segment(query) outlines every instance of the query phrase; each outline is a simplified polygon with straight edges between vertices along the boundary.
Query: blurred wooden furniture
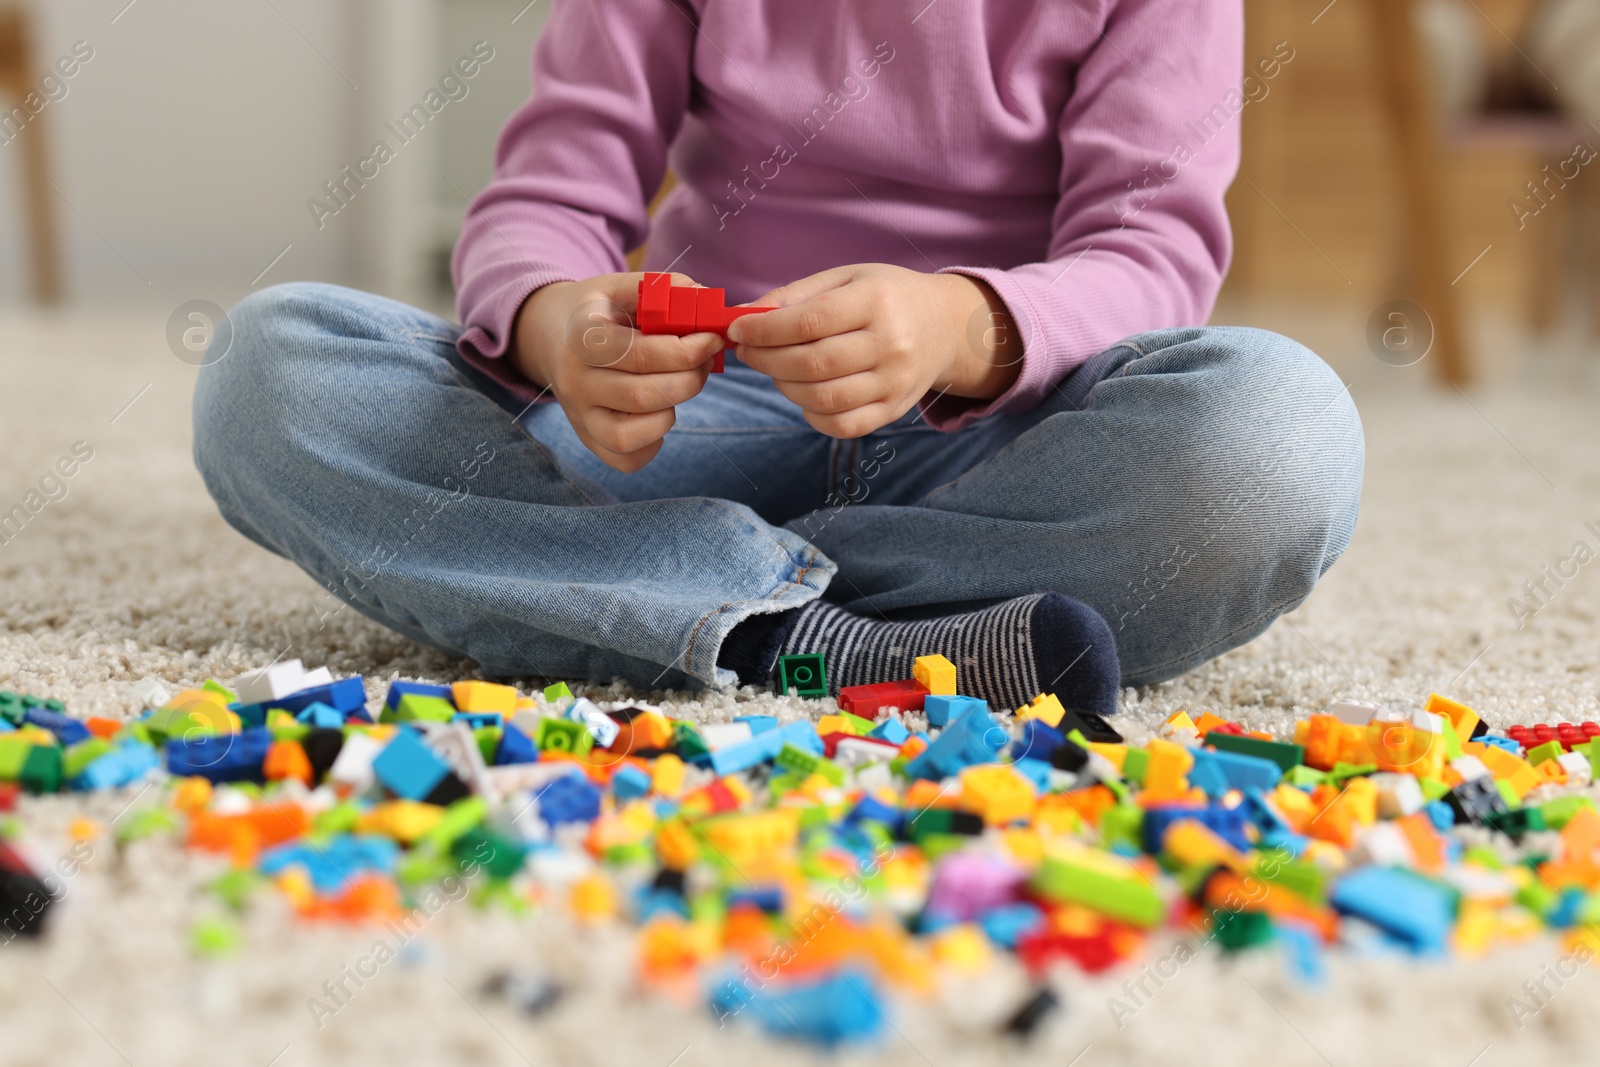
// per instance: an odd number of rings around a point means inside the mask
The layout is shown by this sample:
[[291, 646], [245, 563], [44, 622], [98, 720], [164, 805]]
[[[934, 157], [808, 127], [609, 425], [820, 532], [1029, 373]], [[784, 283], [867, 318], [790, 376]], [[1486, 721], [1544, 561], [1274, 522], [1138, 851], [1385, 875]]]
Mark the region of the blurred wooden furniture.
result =
[[[42, 303], [55, 303], [61, 296], [60, 264], [55, 206], [51, 193], [50, 164], [46, 137], [48, 113], [31, 114], [23, 104], [25, 97], [36, 90], [39, 72], [34, 59], [28, 8], [0, 2], [0, 94], [0, 138], [6, 138], [5, 144], [16, 144], [21, 156], [23, 197], [30, 252], [30, 265], [34, 297]], [[15, 108], [28, 117], [25, 125], [17, 124]]]
[[[1468, 265], [1453, 262], [1444, 163], [1470, 153], [1511, 152], [1556, 164], [1572, 155], [1574, 146], [1589, 139], [1584, 124], [1523, 100], [1487, 109], [1445, 129], [1433, 99], [1428, 59], [1417, 30], [1418, 0], [1367, 0], [1368, 29], [1391, 135], [1391, 156], [1398, 170], [1400, 214], [1407, 285], [1434, 322], [1434, 365], [1445, 382], [1463, 385], [1470, 376], [1456, 285]], [[1574, 230], [1569, 221], [1580, 202], [1579, 191], [1550, 201], [1557, 216], [1529, 229], [1538, 246], [1529, 259], [1525, 295], [1530, 323], [1537, 329], [1548, 329], [1557, 316], [1566, 287], [1567, 238]], [[1509, 42], [1520, 26], [1508, 33], [1497, 23], [1490, 23]]]

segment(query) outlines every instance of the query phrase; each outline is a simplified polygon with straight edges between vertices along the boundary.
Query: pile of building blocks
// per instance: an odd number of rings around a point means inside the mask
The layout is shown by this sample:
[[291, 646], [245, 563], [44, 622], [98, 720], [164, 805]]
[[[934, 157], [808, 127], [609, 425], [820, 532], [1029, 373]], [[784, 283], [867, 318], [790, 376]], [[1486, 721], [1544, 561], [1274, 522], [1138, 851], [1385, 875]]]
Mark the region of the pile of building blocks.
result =
[[[673, 285], [669, 273], [646, 272], [641, 281], [638, 292], [636, 323], [638, 330], [645, 335], [670, 335], [682, 337], [705, 332], [716, 333], [729, 346], [728, 329], [734, 320], [745, 315], [770, 311], [776, 308], [743, 306], [726, 307], [725, 289]], [[723, 373], [725, 350], [713, 357], [713, 373]]]
[[[493, 682], [392, 682], [374, 706], [363, 682], [287, 663], [159, 698], [133, 719], [75, 718], [57, 701], [0, 691], [0, 810], [14, 807], [20, 795], [125, 788], [133, 805], [116, 828], [120, 839], [170, 832], [234, 865], [216, 889], [238, 907], [269, 883], [308, 921], [389, 921], [445, 878], [462, 877], [481, 901], [563, 908], [582, 922], [634, 922], [640, 976], [673, 989], [698, 976], [713, 1017], [827, 1045], [875, 1038], [888, 1026], [889, 991], [925, 995], [946, 975], [978, 975], [1008, 954], [1038, 980], [1002, 1028], [1023, 1035], [1045, 1022], [1059, 1003], [1045, 974], [1062, 963], [1096, 973], [1133, 962], [1148, 942], [1179, 940], [1231, 952], [1276, 944], [1295, 973], [1314, 981], [1326, 949], [1476, 955], [1545, 927], [1573, 950], [1600, 951], [1600, 814], [1589, 794], [1600, 745], [1591, 724], [1494, 731], [1469, 707], [1435, 694], [1419, 709], [1341, 701], [1278, 737], [1208, 714], [1175, 713], [1143, 744], [1047, 693], [1014, 710], [960, 694], [955, 665], [931, 654], [916, 660], [914, 678], [841, 690], [833, 704], [791, 720], [756, 713], [713, 724], [677, 719], [647, 704], [602, 707], [558, 684], [532, 696]], [[7, 937], [38, 933], [49, 914], [40, 861], [0, 841], [0, 895]], [[784, 658], [778, 692], [827, 699], [826, 664], [809, 656]], [[196, 946], [218, 951], [236, 940], [214, 926], [196, 930]], [[555, 1004], [560, 989], [541, 983], [529, 1003]]]

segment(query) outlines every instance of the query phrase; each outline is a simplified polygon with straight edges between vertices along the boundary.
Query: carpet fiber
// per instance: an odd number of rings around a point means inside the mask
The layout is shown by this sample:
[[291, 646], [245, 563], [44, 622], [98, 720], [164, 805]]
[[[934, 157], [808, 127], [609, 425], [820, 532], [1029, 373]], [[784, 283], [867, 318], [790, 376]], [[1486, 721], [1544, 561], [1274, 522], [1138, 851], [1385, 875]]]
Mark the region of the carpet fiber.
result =
[[[446, 902], [339, 1010], [317, 1023], [306, 1003], [392, 931], [301, 926], [264, 894], [244, 920], [243, 949], [216, 962], [194, 956], [188, 928], [221, 906], [202, 888], [222, 867], [161, 837], [120, 850], [102, 835], [40, 944], [0, 944], [0, 1060], [15, 1067], [51, 1064], [620, 1064], [809, 1063], [822, 1054], [769, 1041], [737, 1024], [719, 1032], [692, 989], [675, 994], [636, 987], [627, 930], [577, 930], [553, 912], [514, 918]], [[1339, 697], [1419, 701], [1435, 688], [1473, 704], [1494, 724], [1599, 717], [1600, 565], [1584, 566], [1519, 630], [1506, 603], [1583, 541], [1600, 550], [1600, 435], [1591, 391], [1549, 379], [1460, 395], [1426, 389], [1421, 370], [1380, 367], [1363, 354], [1332, 360], [1351, 384], [1368, 431], [1368, 475], [1361, 523], [1349, 552], [1307, 604], [1256, 641], [1177, 681], [1124, 695], [1121, 728], [1139, 738], [1174, 709], [1211, 710], [1256, 728], [1279, 728]], [[188, 459], [188, 403], [194, 372], [166, 351], [158, 314], [83, 320], [10, 316], [0, 320], [4, 450], [0, 455], [0, 511], [20, 502], [80, 440], [94, 453], [0, 552], [0, 686], [63, 698], [74, 713], [129, 715], [150, 678], [176, 689], [291, 655], [340, 673], [450, 680], [470, 674], [471, 665], [413, 645], [335, 604], [295, 568], [252, 547], [218, 519]], [[1009, 963], [977, 980], [951, 980], [929, 1001], [896, 997], [887, 1040], [843, 1059], [936, 1067], [971, 1063], [1112, 1064], [1510, 1064], [1591, 1053], [1600, 1037], [1593, 968], [1566, 982], [1520, 1029], [1506, 1003], [1563, 954], [1554, 940], [1540, 939], [1472, 961], [1339, 956], [1320, 990], [1296, 985], [1275, 951], [1224, 961], [1209, 951], [1132, 995], [1121, 987], [1142, 975], [1136, 965], [1099, 980], [1058, 975], [1065, 1008], [1025, 1047], [993, 1036], [1028, 987]], [[63, 853], [70, 819], [84, 813], [108, 825], [131, 795], [25, 799], [20, 812], [43, 850]], [[528, 1020], [482, 988], [487, 975], [507, 966], [540, 967], [567, 983], [567, 996], [548, 1014]], [[747, 691], [653, 697], [709, 720], [773, 706], [792, 716], [804, 705]]]

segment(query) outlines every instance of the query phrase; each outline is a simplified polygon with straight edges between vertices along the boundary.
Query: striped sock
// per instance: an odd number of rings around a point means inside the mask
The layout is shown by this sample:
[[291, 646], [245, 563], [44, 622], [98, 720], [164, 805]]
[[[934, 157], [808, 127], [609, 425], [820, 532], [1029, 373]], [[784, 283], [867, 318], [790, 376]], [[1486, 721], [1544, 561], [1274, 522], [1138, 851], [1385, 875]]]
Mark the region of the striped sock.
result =
[[816, 600], [795, 612], [777, 654], [822, 653], [831, 689], [911, 678], [915, 657], [940, 653], [956, 664], [958, 692], [987, 700], [995, 710], [1010, 711], [1027, 703], [1040, 692], [1054, 692], [1067, 707], [1106, 715], [1115, 713], [1120, 676], [1114, 640], [1107, 624], [1092, 608], [1063, 594], [1049, 593], [1017, 598], [977, 612], [909, 622], [877, 621]]

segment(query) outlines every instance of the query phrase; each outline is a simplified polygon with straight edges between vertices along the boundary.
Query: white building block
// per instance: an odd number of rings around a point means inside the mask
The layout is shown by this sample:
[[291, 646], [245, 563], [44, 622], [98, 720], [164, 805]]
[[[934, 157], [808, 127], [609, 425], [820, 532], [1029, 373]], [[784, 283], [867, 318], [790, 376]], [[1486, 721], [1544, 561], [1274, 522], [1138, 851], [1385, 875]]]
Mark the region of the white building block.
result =
[[1566, 772], [1568, 776], [1568, 785], [1572, 787], [1580, 787], [1588, 785], [1592, 779], [1592, 766], [1587, 756], [1578, 752], [1568, 752], [1558, 757], [1557, 762]]
[[597, 746], [608, 747], [616, 740], [620, 733], [620, 725], [603, 712], [598, 706], [586, 698], [578, 698], [567, 711], [566, 717], [584, 724]]
[[1476, 756], [1464, 755], [1450, 761], [1450, 767], [1466, 781], [1490, 776], [1490, 772], [1486, 765]]
[[305, 674], [301, 660], [294, 659], [265, 667], [242, 675], [233, 686], [240, 704], [258, 704], [284, 697], [307, 687], [302, 681]]
[[1418, 781], [1413, 775], [1394, 773], [1381, 773], [1371, 775], [1369, 780], [1378, 788], [1378, 811], [1384, 818], [1397, 818], [1412, 814], [1422, 809], [1426, 802]]
[[1379, 714], [1380, 709], [1376, 704], [1356, 701], [1340, 701], [1332, 705], [1327, 712], [1343, 722], [1354, 725], [1364, 726]]
[[341, 749], [328, 773], [329, 780], [358, 792], [364, 791], [371, 786], [374, 780], [372, 764], [385, 745], [365, 733], [353, 732], [347, 736]]
[[702, 739], [710, 750], [715, 751], [750, 740], [753, 734], [748, 723], [731, 722], [727, 723], [704, 724], [699, 728]]

